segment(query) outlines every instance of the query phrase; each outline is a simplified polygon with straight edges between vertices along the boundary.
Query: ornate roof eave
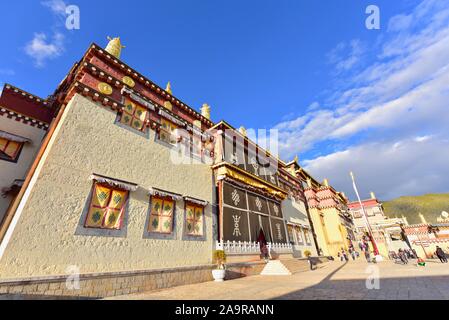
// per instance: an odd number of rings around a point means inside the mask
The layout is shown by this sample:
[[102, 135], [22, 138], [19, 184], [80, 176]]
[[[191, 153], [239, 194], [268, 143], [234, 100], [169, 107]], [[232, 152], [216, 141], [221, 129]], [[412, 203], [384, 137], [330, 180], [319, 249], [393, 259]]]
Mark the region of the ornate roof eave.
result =
[[293, 180], [299, 184], [303, 183], [302, 182], [301, 179], [300, 179], [296, 177], [288, 171], [285, 169], [281, 167], [280, 169], [279, 167], [279, 171], [288, 176], [288, 178], [292, 179]]
[[9, 84], [5, 84], [1, 95], [0, 96], [0, 106], [2, 114], [6, 113], [10, 116], [15, 117], [17, 121], [21, 121], [21, 122], [42, 128], [47, 128], [53, 119], [54, 115], [54, 110], [51, 109], [48, 101], [31, 94], [14, 86]]
[[20, 121], [20, 122], [46, 131], [49, 127], [49, 123], [39, 120], [38, 120], [33, 117], [29, 116], [10, 110], [7, 108], [0, 105], [0, 116], [5, 115], [5, 114], [12, 119], [13, 118], [18, 121]]
[[164, 99], [174, 103], [178, 106], [193, 114], [197, 119], [204, 123], [208, 126], [213, 126], [214, 124], [211, 120], [207, 119], [194, 109], [169, 93], [164, 90], [164, 89], [153, 82], [139, 73], [119, 59], [113, 56], [107, 52], [102, 48], [93, 42], [85, 54], [83, 60], [85, 60], [94, 49], [96, 51], [108, 59], [110, 63], [114, 65], [118, 65], [120, 69], [125, 70], [128, 75], [138, 82], [149, 88]]
[[259, 194], [265, 197], [273, 200], [279, 202], [281, 202], [283, 199], [272, 194], [268, 192], [262, 190], [258, 188], [252, 186], [240, 181], [228, 176], [227, 176], [222, 179], [222, 180], [235, 186], [236, 187], [249, 192]]
[[[138, 92], [129, 87], [122, 81], [112, 76], [106, 74], [106, 72], [97, 66], [87, 62], [80, 63], [80, 70], [92, 75], [116, 88], [121, 90], [121, 94], [127, 96], [137, 103], [141, 104], [151, 111], [155, 111], [156, 107], [160, 110], [157, 112], [162, 112], [174, 118], [169, 120], [176, 123], [177, 125], [185, 127], [191, 131], [195, 130], [204, 135], [208, 139], [209, 135], [201, 130], [202, 129], [197, 129], [186, 120], [180, 116], [174, 113], [163, 105], [149, 99]], [[78, 75], [74, 78], [77, 80], [81, 80], [82, 73], [78, 73]], [[89, 86], [92, 90], [97, 91], [95, 90]]]
[[295, 171], [296, 173], [300, 175], [304, 178], [306, 179], [310, 179], [312, 181], [313, 187], [313, 188], [317, 188], [321, 187], [321, 183], [320, 183], [311, 175], [303, 168], [301, 166], [299, 169]]
[[37, 104], [38, 104], [44, 107], [48, 105], [48, 103], [46, 99], [43, 99], [26, 91], [25, 91], [10, 84], [6, 83], [4, 86], [4, 88], [8, 90], [12, 90], [15, 93], [31, 100]]
[[280, 188], [260, 178], [245, 171], [238, 167], [231, 164], [224, 162], [220, 163], [212, 166], [212, 170], [216, 170], [218, 176], [230, 177], [245, 184], [249, 185], [257, 189], [259, 189], [269, 193], [283, 200], [288, 196], [287, 192]]
[[237, 135], [241, 136], [243, 140], [248, 142], [249, 143], [250, 143], [258, 149], [266, 153], [266, 155], [275, 160], [280, 164], [284, 166], [285, 166], [285, 162], [281, 159], [278, 157], [274, 157], [271, 153], [271, 152], [261, 147], [246, 136], [242, 135], [242, 133], [227, 122], [224, 120], [220, 120], [219, 122], [212, 126], [209, 130], [217, 130], [224, 126], [234, 131]]

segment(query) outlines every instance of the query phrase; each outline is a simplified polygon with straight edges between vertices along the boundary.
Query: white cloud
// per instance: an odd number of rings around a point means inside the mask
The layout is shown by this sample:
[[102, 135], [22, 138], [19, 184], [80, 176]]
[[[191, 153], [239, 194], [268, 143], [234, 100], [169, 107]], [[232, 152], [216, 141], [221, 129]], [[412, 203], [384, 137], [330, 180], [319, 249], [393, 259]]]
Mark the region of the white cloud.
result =
[[427, 135], [425, 136], [419, 136], [414, 139], [417, 142], [423, 142], [427, 141], [433, 137], [431, 135]]
[[47, 36], [43, 33], [36, 33], [31, 41], [26, 45], [25, 50], [26, 54], [33, 58], [37, 67], [43, 67], [46, 61], [53, 59], [61, 55], [64, 50], [64, 35], [60, 33], [54, 33], [53, 37], [51, 42], [47, 41]]
[[313, 111], [319, 109], [320, 109], [321, 105], [320, 107], [320, 103], [315, 101], [314, 103], [313, 101], [312, 105], [311, 103], [307, 109], [307, 111]]
[[392, 32], [402, 31], [409, 28], [412, 24], [413, 20], [413, 16], [411, 15], [405, 15], [402, 14], [395, 16], [390, 19], [388, 27], [388, 31], [394, 31]]
[[329, 52], [327, 56], [328, 62], [334, 66], [336, 73], [338, 73], [349, 70], [359, 63], [362, 57], [366, 50], [363, 44], [358, 39], [354, 39], [348, 43], [343, 42], [339, 43], [336, 47]]
[[[448, 147], [448, 143], [434, 137], [449, 136], [449, 115], [447, 111], [449, 72], [449, 3], [432, 0], [424, 0], [410, 13], [393, 17], [376, 60], [367, 68], [355, 71], [353, 66], [361, 67], [354, 57], [361, 57], [364, 53], [363, 47], [357, 40], [352, 42], [349, 58], [343, 54], [350, 46], [342, 41], [328, 56], [328, 60], [336, 66], [337, 70], [353, 71], [344, 73], [339, 72], [335, 73], [339, 81], [345, 84], [345, 88], [336, 88], [334, 94], [324, 101], [324, 105], [330, 105], [334, 108], [319, 109], [309, 108], [306, 113], [293, 120], [280, 122], [276, 127], [281, 138], [280, 151], [281, 155], [288, 159], [294, 155], [314, 148], [320, 143], [326, 143], [330, 146], [344, 146], [347, 150], [332, 153], [328, 155], [307, 161], [307, 165], [318, 177], [333, 176], [338, 186], [346, 191], [349, 185], [348, 170], [359, 168], [366, 177], [365, 183], [380, 187], [379, 195], [396, 196], [412, 193], [442, 190], [446, 182], [440, 172], [447, 172], [433, 155], [437, 153], [440, 147]], [[422, 171], [415, 172], [416, 176], [407, 183], [403, 171], [410, 162], [409, 158], [420, 162]], [[416, 179], [428, 179], [432, 176], [432, 184], [417, 184]], [[387, 188], [385, 184], [389, 179], [398, 180], [396, 185]], [[364, 164], [370, 164], [376, 174], [370, 174]], [[361, 144], [357, 138], [364, 134], [368, 135]], [[426, 156], [420, 152], [424, 149], [431, 153]], [[429, 176], [423, 177], [425, 171]]]
[[354, 171], [362, 197], [368, 198], [370, 191], [374, 191], [380, 199], [386, 200], [403, 195], [417, 195], [432, 192], [448, 192], [447, 176], [449, 178], [449, 167], [446, 162], [449, 157], [449, 140], [428, 138], [421, 141], [409, 139], [393, 143], [370, 143], [350, 148], [346, 150], [304, 162], [305, 169], [320, 180], [327, 178], [336, 189], [343, 191], [351, 198], [355, 198], [349, 174], [350, 171]]
[[42, 1], [41, 4], [46, 7], [50, 9], [55, 15], [64, 16], [65, 18], [66, 14], [66, 8], [67, 6], [64, 1], [60, 0], [50, 0], [48, 1]]
[[39, 32], [35, 33], [33, 39], [28, 42], [25, 46], [25, 53], [33, 59], [36, 67], [41, 68], [45, 65], [46, 61], [60, 56], [64, 51], [64, 41], [65, 37], [61, 31], [59, 31], [63, 25], [66, 17], [66, 12], [67, 4], [62, 0], [47, 0], [41, 1], [41, 5], [49, 9], [57, 20], [56, 24], [53, 27], [53, 32], [50, 40], [45, 32]]

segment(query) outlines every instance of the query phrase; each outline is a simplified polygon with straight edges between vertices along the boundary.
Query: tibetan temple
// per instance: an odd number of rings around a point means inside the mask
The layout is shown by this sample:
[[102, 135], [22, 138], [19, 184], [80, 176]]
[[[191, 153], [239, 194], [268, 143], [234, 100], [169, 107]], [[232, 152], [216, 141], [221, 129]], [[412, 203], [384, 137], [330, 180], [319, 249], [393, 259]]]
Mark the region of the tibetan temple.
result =
[[[297, 158], [290, 162], [284, 162], [248, 138], [244, 127], [238, 130], [224, 121], [216, 123], [211, 120], [211, 108], [205, 103], [198, 112], [174, 95], [170, 83], [163, 89], [120, 60], [122, 45], [119, 38], [111, 39], [105, 50], [94, 43], [71, 69], [53, 93], [45, 100], [6, 83], [0, 98], [0, 186], [2, 193], [0, 200], [0, 293], [22, 293], [49, 295], [73, 295], [91, 297], [104, 297], [211, 280], [212, 254], [215, 249], [223, 249], [228, 257], [227, 272], [233, 276], [260, 274], [266, 265], [260, 254], [260, 243], [267, 243], [270, 259], [304, 261], [305, 256], [336, 256], [338, 251], [349, 246], [354, 237], [354, 225], [348, 213], [346, 196], [332, 188], [327, 181], [319, 183], [299, 165]], [[75, 292], [68, 289], [65, 277], [73, 272], [79, 274], [80, 286]]]

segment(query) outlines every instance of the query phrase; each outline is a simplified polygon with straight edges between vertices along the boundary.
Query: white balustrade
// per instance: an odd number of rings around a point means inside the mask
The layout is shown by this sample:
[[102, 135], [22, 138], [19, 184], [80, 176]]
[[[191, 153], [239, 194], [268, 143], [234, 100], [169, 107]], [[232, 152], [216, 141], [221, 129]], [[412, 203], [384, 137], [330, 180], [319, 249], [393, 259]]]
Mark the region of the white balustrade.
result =
[[[258, 242], [224, 241], [216, 241], [216, 250], [222, 250], [229, 254], [260, 254], [260, 247]], [[280, 253], [292, 253], [292, 245], [289, 243], [268, 243], [267, 245], [269, 253], [273, 252]]]

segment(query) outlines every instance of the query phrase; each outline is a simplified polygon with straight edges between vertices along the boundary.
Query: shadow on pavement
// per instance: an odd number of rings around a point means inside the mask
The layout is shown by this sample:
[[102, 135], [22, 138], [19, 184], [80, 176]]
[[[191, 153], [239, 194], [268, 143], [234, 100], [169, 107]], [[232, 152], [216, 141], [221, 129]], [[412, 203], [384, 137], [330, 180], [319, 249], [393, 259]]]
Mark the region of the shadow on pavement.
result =
[[[286, 294], [272, 299], [275, 300], [449, 300], [449, 275], [433, 276], [421, 276], [378, 278], [378, 287], [375, 286], [374, 274], [366, 273], [366, 277], [362, 277], [359, 279], [332, 279], [332, 277], [347, 265], [347, 261], [317, 284], [306, 288], [291, 292]], [[376, 266], [374, 263], [366, 266]], [[371, 272], [375, 268], [370, 268]]]

